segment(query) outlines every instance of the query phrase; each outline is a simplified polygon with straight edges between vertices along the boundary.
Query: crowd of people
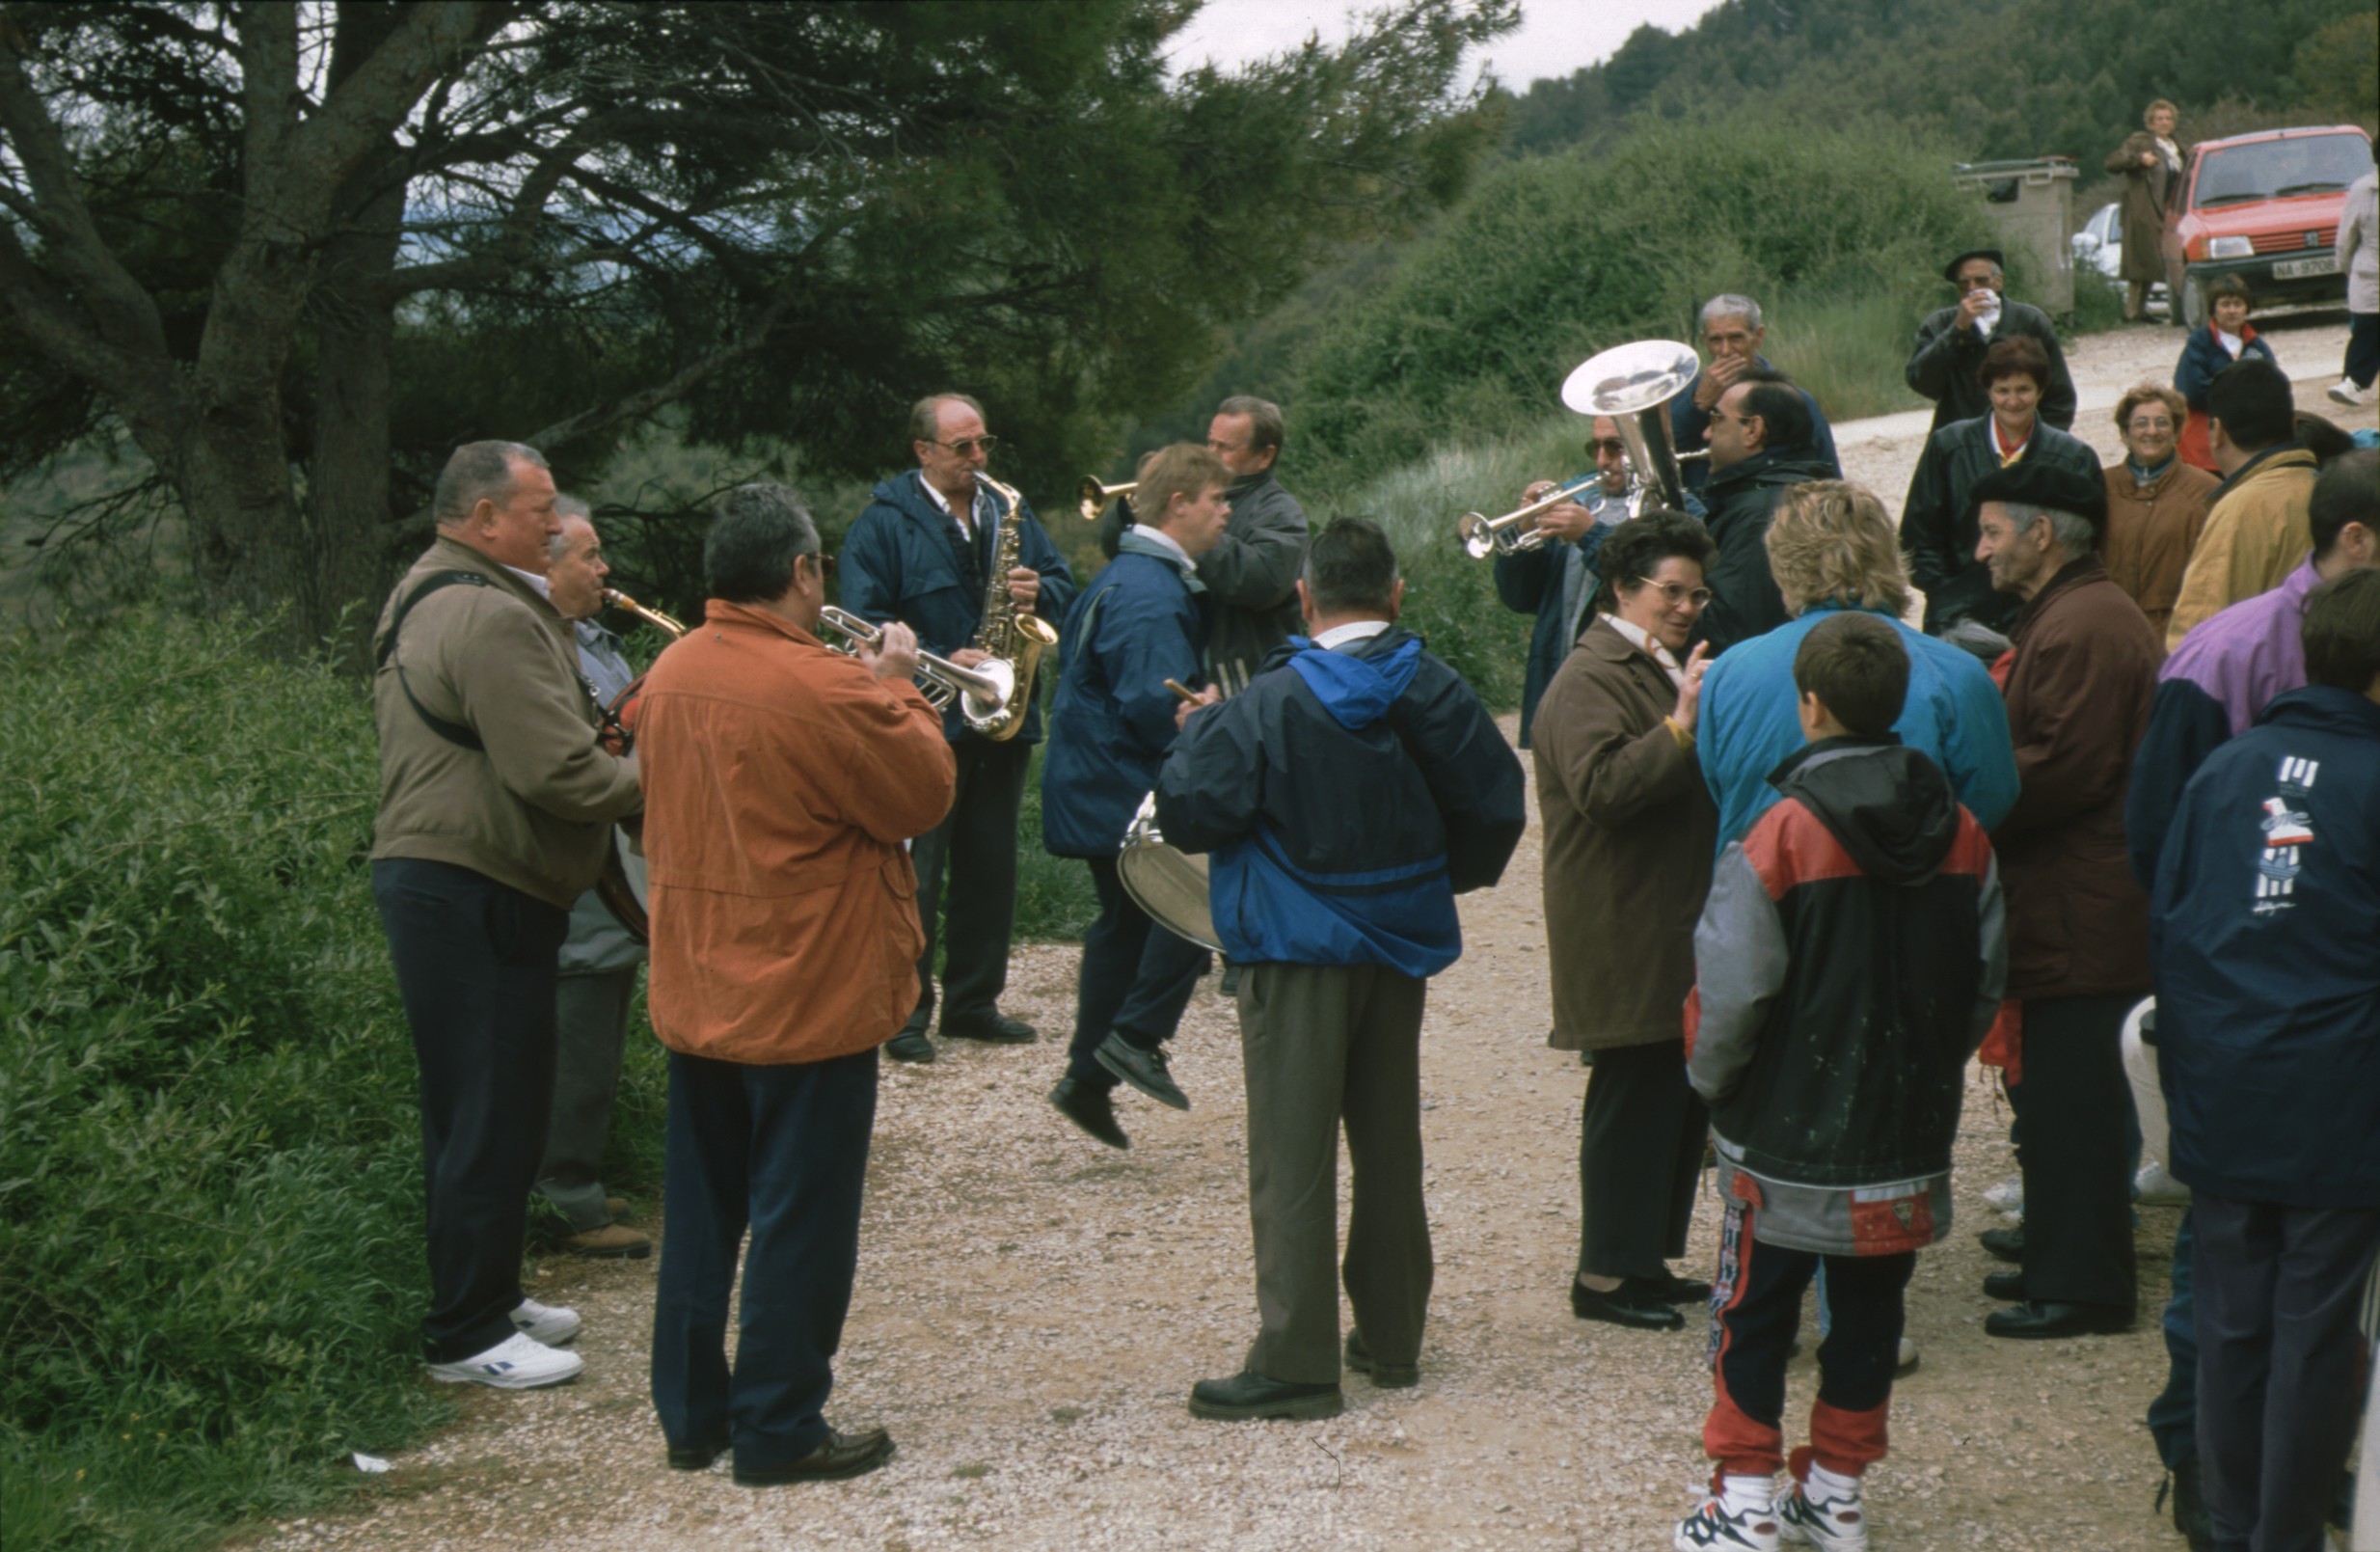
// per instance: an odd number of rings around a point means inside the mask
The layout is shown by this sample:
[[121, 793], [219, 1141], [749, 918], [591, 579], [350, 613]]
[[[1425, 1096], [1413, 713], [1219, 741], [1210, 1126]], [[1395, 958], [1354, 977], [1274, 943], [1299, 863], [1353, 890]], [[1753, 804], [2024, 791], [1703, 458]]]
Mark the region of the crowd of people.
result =
[[[2000, 255], [1976, 251], [1944, 269], [1960, 299], [1919, 326], [1907, 376], [1938, 409], [1900, 517], [1842, 473], [1822, 407], [1764, 356], [1759, 304], [1731, 293], [1702, 308], [1703, 369], [1661, 413], [1693, 463], [1681, 511], [1651, 502], [1618, 422], [1589, 422], [1595, 474], [1532, 516], [1544, 542], [1497, 557], [1498, 596], [1533, 619], [1518, 744], [1535, 764], [1555, 1045], [1585, 1061], [1574, 1316], [1636, 1331], [1674, 1330], [1710, 1309], [1713, 1492], [1675, 1531], [1677, 1547], [1866, 1546], [1862, 1473], [1884, 1455], [1893, 1377], [1918, 1361], [1903, 1310], [1915, 1255], [1950, 1229], [1949, 1164], [1970, 1057], [2004, 1069], [2023, 1174], [2023, 1225], [1994, 1240], [1992, 1337], [2047, 1341], [2131, 1328], [2138, 1299], [2130, 1193], [2143, 1144], [2123, 1047], [2127, 1019], [2152, 993], [2172, 1172], [2191, 1188], [2165, 1321], [2172, 1375], [2150, 1419], [2194, 1546], [2311, 1549], [2341, 1477], [2363, 1386], [2354, 1310], [2380, 1231], [2380, 453], [2311, 448], [2268, 354], [2207, 364], [2205, 442], [2220, 479], [2187, 464], [2188, 391], [2144, 383], [2114, 408], [2125, 457], [2106, 469], [2069, 428], [2079, 405], [2047, 317], [2007, 295]], [[1137, 815], [1199, 857], [1244, 1051], [1258, 1332], [1238, 1372], [1191, 1386], [1190, 1411], [1218, 1421], [1335, 1415], [1349, 1369], [1385, 1388], [1419, 1380], [1434, 1264], [1422, 1189], [1419, 1044], [1430, 980], [1462, 953], [1455, 896], [1498, 883], [1526, 829], [1524, 768], [1474, 691], [1399, 621], [1405, 585], [1387, 534], [1360, 517], [1314, 529], [1275, 476], [1285, 421], [1260, 398], [1225, 399], [1205, 440], [1152, 451], [1106, 526], [1111, 560], [1082, 585], [1025, 502], [986, 473], [996, 443], [979, 400], [943, 392], [913, 407], [909, 452], [829, 557], [803, 498], [779, 484], [729, 491], [704, 538], [705, 614], [638, 679], [605, 631], [601, 536], [531, 448], [489, 441], [458, 449], [437, 485], [438, 538], [390, 596], [375, 638], [383, 781], [372, 877], [419, 1064], [432, 1302], [422, 1331], [432, 1376], [519, 1390], [574, 1378], [578, 1316], [524, 1297], [518, 1268], [532, 1196], [561, 1213], [571, 1253], [644, 1257], [655, 1248], [601, 1183], [603, 1142], [644, 942], [592, 892], [633, 830], [647, 876], [651, 1018], [670, 1086], [651, 1388], [670, 1465], [758, 1485], [860, 1474], [891, 1457], [890, 1436], [827, 1424], [832, 1361], [852, 1296], [879, 1060], [933, 1061], [934, 1038], [1027, 1047], [1039, 1032], [1004, 1012], [1023, 787], [1040, 742], [1043, 847], [1086, 863], [1097, 901], [1051, 1107], [1093, 1141], [1128, 1148], [1118, 1090], [1187, 1110], [1166, 1047], [1212, 953], [1128, 888], [1118, 853]], [[1049, 621], [1052, 702], [998, 728], [919, 688], [1000, 665], [982, 632], [998, 613]], [[1785, 1448], [1785, 1364], [1812, 1289], [1822, 1332], [1807, 1442]], [[1716, 1266], [1680, 1266], [1709, 1155], [1726, 1206]], [[1341, 1260], [1335, 1180], [1342, 1128], [1356, 1184]]]

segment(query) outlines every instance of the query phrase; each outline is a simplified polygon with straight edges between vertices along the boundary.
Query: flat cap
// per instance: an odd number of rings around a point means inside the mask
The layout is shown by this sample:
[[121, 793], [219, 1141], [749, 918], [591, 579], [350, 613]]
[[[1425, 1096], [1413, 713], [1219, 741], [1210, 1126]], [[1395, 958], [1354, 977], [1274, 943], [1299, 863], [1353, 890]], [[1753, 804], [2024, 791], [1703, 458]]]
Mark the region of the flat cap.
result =
[[1944, 279], [1957, 285], [1959, 267], [1973, 258], [1988, 259], [1996, 269], [2005, 270], [2003, 251], [1993, 248], [1983, 248], [1965, 251], [1949, 260], [1943, 268]]
[[1971, 490], [1970, 499], [1978, 507], [1987, 503], [2015, 504], [2069, 513], [2086, 518], [2097, 531], [2103, 532], [2108, 519], [2104, 480], [2088, 477], [2075, 471], [2048, 464], [2029, 456], [2013, 465], [1989, 472]]

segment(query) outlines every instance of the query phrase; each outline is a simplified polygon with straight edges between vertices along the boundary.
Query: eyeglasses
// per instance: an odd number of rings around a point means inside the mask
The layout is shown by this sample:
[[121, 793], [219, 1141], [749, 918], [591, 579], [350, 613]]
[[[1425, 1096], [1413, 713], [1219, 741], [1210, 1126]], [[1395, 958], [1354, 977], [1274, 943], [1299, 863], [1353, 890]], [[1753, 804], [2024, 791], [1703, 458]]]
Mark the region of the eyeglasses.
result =
[[962, 457], [970, 457], [979, 448], [987, 458], [994, 450], [1000, 440], [995, 436], [987, 434], [980, 437], [963, 438], [954, 442], [933, 441], [932, 445], [947, 449]]
[[2171, 431], [2175, 424], [2172, 418], [2161, 416], [2153, 418], [2138, 418], [2127, 422], [2128, 429], [2135, 433], [2160, 430]]
[[1636, 586], [1649, 585], [1659, 589], [1665, 607], [1675, 608], [1681, 601], [1690, 601], [1697, 611], [1708, 606], [1714, 594], [1707, 586], [1689, 589], [1680, 584], [1640, 580]]
[[811, 560], [817, 569], [823, 581], [831, 581], [836, 575], [837, 564], [835, 557], [820, 554], [811, 554], [796, 557], [797, 562], [804, 558]]

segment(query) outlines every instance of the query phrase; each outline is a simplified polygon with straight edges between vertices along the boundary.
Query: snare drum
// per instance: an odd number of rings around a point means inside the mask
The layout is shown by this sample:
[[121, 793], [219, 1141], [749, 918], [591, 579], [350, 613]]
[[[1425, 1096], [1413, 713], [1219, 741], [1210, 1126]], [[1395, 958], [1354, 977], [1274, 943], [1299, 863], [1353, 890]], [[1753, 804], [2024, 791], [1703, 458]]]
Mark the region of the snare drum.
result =
[[1184, 939], [1220, 953], [1222, 949], [1209, 908], [1207, 858], [1186, 855], [1164, 841], [1156, 820], [1154, 792], [1145, 796], [1122, 840], [1118, 862], [1119, 877], [1128, 894], [1153, 921]]

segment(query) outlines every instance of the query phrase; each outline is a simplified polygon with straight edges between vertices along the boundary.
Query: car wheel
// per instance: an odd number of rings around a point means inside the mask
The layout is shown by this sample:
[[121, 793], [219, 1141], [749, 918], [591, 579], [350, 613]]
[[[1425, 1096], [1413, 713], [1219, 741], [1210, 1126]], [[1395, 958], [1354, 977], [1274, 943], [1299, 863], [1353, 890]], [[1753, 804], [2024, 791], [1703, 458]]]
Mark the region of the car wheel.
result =
[[2194, 330], [2205, 324], [2208, 314], [2204, 282], [2200, 276], [2186, 276], [2182, 284], [2181, 302], [2182, 315], [2188, 327]]

